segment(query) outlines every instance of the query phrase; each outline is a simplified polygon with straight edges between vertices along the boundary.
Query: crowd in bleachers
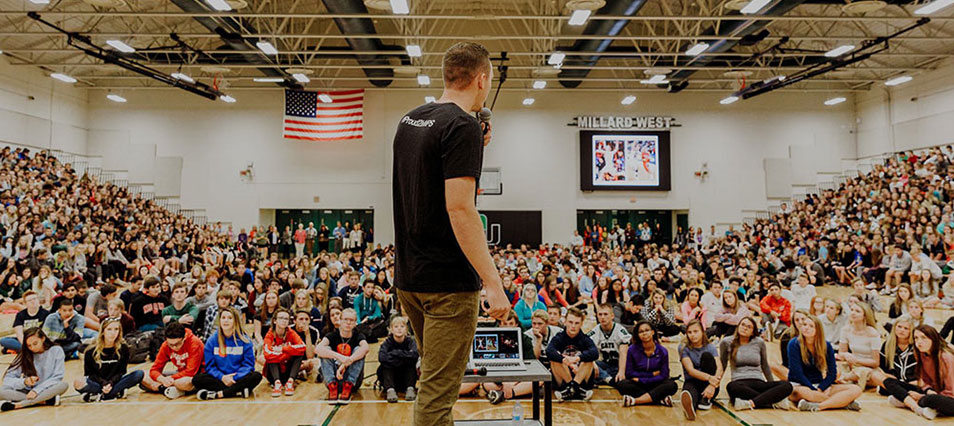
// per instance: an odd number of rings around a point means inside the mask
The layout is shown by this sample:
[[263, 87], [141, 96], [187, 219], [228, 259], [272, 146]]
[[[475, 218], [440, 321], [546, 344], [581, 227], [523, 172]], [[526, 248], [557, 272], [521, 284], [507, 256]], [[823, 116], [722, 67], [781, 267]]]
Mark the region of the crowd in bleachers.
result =
[[[723, 386], [734, 409], [861, 410], [856, 398], [868, 387], [888, 397], [887, 402], [927, 417], [954, 415], [954, 353], [944, 338], [954, 330], [954, 321], [933, 324], [924, 309], [954, 308], [954, 232], [952, 147], [897, 154], [834, 189], [784, 205], [772, 218], [717, 233], [714, 227], [679, 229], [672, 242], [662, 241], [658, 227], [647, 224], [585, 228], [566, 244], [545, 244], [536, 248], [495, 247], [492, 252], [514, 310], [499, 325], [523, 328], [525, 357], [538, 359], [552, 371], [558, 400], [588, 400], [596, 386], [614, 386], [625, 406], [648, 404], [680, 405], [688, 419], [711, 407]], [[376, 374], [386, 400], [415, 399], [418, 353], [393, 289], [393, 248], [374, 246], [359, 224], [318, 229], [313, 226], [234, 233], [217, 225], [199, 226], [121, 188], [79, 175], [47, 154], [5, 149], [0, 154], [1, 235], [0, 310], [17, 311], [13, 335], [0, 340], [0, 346], [17, 354], [0, 387], [3, 410], [57, 402], [68, 387], [63, 380], [65, 360], [82, 358], [84, 378], [71, 383], [87, 402], [120, 398], [136, 387], [174, 399], [193, 392], [201, 400], [250, 396], [263, 380], [274, 397], [291, 396], [312, 374], [328, 388], [328, 399], [345, 404], [364, 381], [366, 356], [380, 338]], [[483, 394], [492, 404], [532, 393], [532, 383], [462, 384], [461, 395]], [[820, 286], [846, 286], [849, 295], [842, 299], [818, 297]], [[676, 342], [682, 371], [670, 371], [668, 342]], [[781, 348], [781, 363], [769, 362], [767, 344]], [[153, 362], [144, 374], [128, 368], [147, 357]]]

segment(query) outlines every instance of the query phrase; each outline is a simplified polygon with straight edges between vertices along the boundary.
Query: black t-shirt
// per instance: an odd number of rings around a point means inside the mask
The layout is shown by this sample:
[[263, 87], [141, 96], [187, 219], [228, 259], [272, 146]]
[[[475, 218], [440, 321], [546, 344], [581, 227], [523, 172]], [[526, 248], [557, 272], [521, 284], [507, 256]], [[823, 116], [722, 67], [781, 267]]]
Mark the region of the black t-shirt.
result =
[[446, 208], [445, 179], [464, 177], [480, 178], [483, 152], [483, 137], [479, 122], [453, 103], [429, 103], [413, 110], [402, 118], [394, 138], [393, 189], [395, 244], [395, 286], [401, 290], [420, 292], [454, 292], [477, 291], [481, 287], [478, 275], [466, 258], [455, 237]]
[[329, 341], [330, 348], [334, 351], [345, 356], [351, 356], [355, 348], [359, 346], [361, 342], [366, 340], [365, 336], [359, 332], [353, 331], [351, 337], [346, 339], [342, 338], [339, 330], [336, 330], [325, 336]]
[[36, 315], [31, 316], [26, 309], [19, 311], [16, 315], [13, 324], [14, 327], [18, 326], [22, 326], [24, 330], [35, 327], [42, 327], [43, 324], [46, 318], [49, 314], [49, 311], [41, 307], [38, 311]]

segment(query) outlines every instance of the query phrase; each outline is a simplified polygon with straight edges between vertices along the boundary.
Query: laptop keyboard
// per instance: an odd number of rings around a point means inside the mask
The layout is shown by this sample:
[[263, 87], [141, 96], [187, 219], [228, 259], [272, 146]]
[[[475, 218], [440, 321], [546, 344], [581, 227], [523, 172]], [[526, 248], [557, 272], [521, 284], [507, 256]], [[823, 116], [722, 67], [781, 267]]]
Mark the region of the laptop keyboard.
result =
[[522, 362], [516, 361], [512, 362], [498, 362], [492, 363], [478, 362], [474, 363], [476, 368], [484, 367], [491, 368], [510, 367], [514, 367], [523, 366]]

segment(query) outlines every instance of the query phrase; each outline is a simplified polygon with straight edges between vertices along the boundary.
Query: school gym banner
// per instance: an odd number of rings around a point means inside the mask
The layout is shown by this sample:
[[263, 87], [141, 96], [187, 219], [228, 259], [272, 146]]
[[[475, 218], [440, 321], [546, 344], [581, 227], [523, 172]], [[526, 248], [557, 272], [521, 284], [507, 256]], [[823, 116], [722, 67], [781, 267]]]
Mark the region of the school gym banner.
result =
[[494, 211], [482, 210], [480, 213], [489, 245], [499, 246], [527, 244], [534, 247], [542, 243], [542, 211]]

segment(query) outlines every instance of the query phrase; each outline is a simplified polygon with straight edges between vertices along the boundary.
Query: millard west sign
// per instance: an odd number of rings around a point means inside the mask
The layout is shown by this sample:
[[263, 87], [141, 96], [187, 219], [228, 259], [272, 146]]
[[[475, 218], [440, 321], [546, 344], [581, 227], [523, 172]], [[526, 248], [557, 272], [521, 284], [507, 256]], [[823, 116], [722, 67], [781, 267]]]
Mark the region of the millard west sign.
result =
[[580, 128], [597, 129], [669, 129], [676, 126], [675, 118], [671, 117], [657, 116], [639, 116], [635, 117], [625, 116], [578, 116], [575, 123], [569, 123]]

